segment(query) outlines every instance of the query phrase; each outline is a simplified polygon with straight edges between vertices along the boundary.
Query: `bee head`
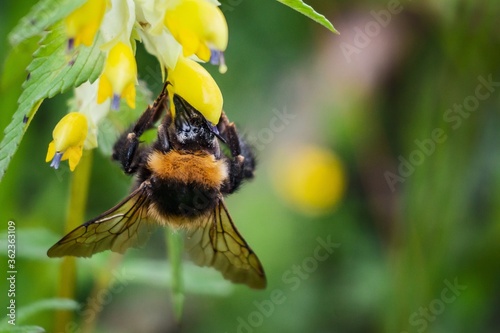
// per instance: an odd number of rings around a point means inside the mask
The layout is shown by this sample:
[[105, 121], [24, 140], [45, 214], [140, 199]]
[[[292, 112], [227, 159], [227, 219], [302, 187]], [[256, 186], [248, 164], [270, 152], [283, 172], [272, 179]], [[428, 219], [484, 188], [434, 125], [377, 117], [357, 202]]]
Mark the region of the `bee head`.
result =
[[176, 138], [179, 143], [185, 146], [192, 144], [204, 147], [212, 147], [214, 143], [216, 135], [216, 128], [209, 123], [202, 114], [181, 97], [177, 95], [174, 95], [173, 102], [175, 106], [174, 129]]

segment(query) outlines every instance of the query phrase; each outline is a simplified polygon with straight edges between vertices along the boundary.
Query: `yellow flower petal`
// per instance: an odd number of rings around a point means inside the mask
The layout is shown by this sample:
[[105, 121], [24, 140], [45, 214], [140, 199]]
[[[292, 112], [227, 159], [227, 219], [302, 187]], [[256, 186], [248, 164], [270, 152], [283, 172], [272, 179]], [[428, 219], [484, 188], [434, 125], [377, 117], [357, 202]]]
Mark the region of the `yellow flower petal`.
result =
[[83, 114], [76, 112], [69, 113], [61, 119], [54, 129], [53, 134], [54, 141], [55, 145], [55, 150], [58, 152], [62, 152], [70, 147], [74, 146], [83, 145], [85, 139], [87, 134], [88, 126], [86, 117]]
[[75, 171], [74, 170], [76, 166], [79, 162], [82, 156], [83, 152], [83, 151], [82, 147], [71, 147], [65, 152], [63, 156], [63, 160], [68, 159], [69, 159], [69, 166], [71, 171]]
[[135, 108], [135, 86], [137, 79], [137, 66], [133, 52], [130, 46], [125, 44], [122, 42], [118, 42], [109, 52], [107, 57], [102, 75], [101, 74], [98, 90], [98, 103], [101, 103], [111, 96], [112, 98], [112, 109], [119, 109], [119, 99], [124, 97], [131, 108]]
[[135, 109], [136, 90], [135, 85], [135, 84], [130, 83], [129, 85], [125, 87], [122, 95], [124, 99], [125, 99], [127, 103], [131, 108]]
[[226, 49], [228, 41], [228, 29], [226, 20], [221, 10], [215, 5], [205, 0], [181, 0], [177, 5], [166, 11], [164, 22], [166, 26], [175, 38], [184, 48], [184, 56], [189, 56], [195, 53], [201, 60], [208, 61], [210, 58], [210, 49], [221, 51]]
[[101, 75], [99, 82], [97, 98], [97, 102], [100, 104], [107, 100], [109, 98], [113, 97], [113, 89], [109, 80], [105, 75]]
[[[218, 124], [222, 112], [223, 100], [222, 94], [218, 86], [215, 81], [207, 71], [199, 64], [194, 61], [187, 58], [180, 57], [174, 69], [169, 71], [168, 76], [168, 81], [172, 84], [167, 87], [170, 96], [176, 94], [183, 98], [197, 110], [209, 121], [213, 124]], [[175, 109], [173, 103], [171, 105], [172, 111], [175, 115]]]
[[[202, 44], [200, 44], [196, 54], [201, 60], [205, 61], [209, 61], [211, 57], [211, 51], [206, 45]], [[187, 55], [185, 54], [184, 54], [185, 56]]]
[[52, 160], [55, 155], [56, 151], [55, 149], [55, 145], [54, 141], [52, 141], [49, 143], [48, 152], [47, 150], [46, 160], [44, 161], [48, 162]]
[[76, 47], [82, 44], [89, 46], [92, 44], [101, 24], [104, 14], [106, 10], [107, 2], [106, 0], [88, 0], [87, 2], [67, 16], [64, 21], [67, 35], [70, 41], [70, 47], [72, 46]]
[[58, 168], [60, 161], [70, 159], [70, 169], [73, 171], [80, 159], [82, 153], [84, 142], [86, 138], [88, 130], [88, 124], [86, 116], [81, 113], [76, 112], [72, 112], [63, 117], [56, 126], [53, 131], [53, 140], [49, 145], [49, 146], [46, 158], [46, 162], [52, 160], [51, 167]]

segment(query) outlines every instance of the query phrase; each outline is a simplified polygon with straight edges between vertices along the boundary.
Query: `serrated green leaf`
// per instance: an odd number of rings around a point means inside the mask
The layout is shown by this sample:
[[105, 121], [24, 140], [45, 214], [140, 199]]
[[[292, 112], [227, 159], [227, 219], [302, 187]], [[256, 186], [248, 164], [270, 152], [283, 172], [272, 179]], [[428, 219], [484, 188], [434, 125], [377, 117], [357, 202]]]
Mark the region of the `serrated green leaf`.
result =
[[334, 27], [331, 22], [322, 15], [317, 12], [310, 6], [306, 4], [301, 0], [277, 0], [277, 1], [286, 5], [313, 20], [322, 25], [331, 31], [338, 34], [339, 33]]
[[41, 35], [47, 28], [65, 17], [85, 2], [85, 0], [40, 0], [33, 6], [28, 14], [20, 20], [16, 27], [12, 30], [8, 37], [11, 44], [16, 45], [29, 38], [37, 35]]
[[19, 105], [14, 114], [11, 122], [4, 131], [5, 135], [0, 144], [0, 180], [2, 179], [13, 155], [16, 151], [22, 138], [42, 101], [55, 95], [66, 91], [70, 88], [78, 86], [86, 81], [95, 81], [102, 71], [104, 56], [97, 45], [89, 48], [82, 46], [78, 49], [78, 53], [72, 61], [66, 53], [66, 36], [61, 23], [50, 31], [42, 41], [40, 46], [34, 55], [34, 59], [28, 67], [29, 78], [23, 85], [23, 91], [18, 101]]

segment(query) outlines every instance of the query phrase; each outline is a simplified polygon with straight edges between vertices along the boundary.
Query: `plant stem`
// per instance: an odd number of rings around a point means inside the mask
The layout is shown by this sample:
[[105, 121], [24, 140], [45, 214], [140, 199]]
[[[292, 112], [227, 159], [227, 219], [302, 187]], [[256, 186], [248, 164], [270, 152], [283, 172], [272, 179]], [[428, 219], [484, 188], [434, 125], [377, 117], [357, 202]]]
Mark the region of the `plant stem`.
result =
[[174, 232], [167, 228], [167, 241], [168, 257], [170, 262], [172, 278], [172, 298], [174, 313], [177, 320], [180, 321], [182, 313], [185, 295], [184, 294], [184, 290], [182, 270], [183, 239], [183, 234], [176, 232]]
[[[69, 200], [65, 228], [65, 233], [69, 232], [84, 222], [84, 215], [86, 207], [88, 189], [90, 178], [92, 162], [92, 151], [83, 150], [83, 155], [75, 171], [71, 174]], [[74, 257], [64, 257], [61, 263], [60, 269], [58, 291], [58, 297], [63, 298], [73, 299], [76, 282], [76, 262]], [[55, 332], [66, 332], [71, 323], [73, 316], [73, 311], [57, 311], [55, 318]]]

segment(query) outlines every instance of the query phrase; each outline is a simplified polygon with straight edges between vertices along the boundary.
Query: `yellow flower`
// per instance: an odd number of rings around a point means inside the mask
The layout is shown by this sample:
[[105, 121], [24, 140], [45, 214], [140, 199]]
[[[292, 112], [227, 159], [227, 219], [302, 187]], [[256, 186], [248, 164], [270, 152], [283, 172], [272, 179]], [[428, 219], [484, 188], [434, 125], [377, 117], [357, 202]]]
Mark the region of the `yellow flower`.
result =
[[86, 117], [82, 113], [72, 112], [62, 118], [53, 130], [53, 140], [49, 145], [46, 158], [46, 162], [52, 161], [50, 165], [56, 169], [59, 167], [60, 161], [69, 160], [70, 171], [73, 171], [81, 158], [84, 142], [87, 136], [88, 126]]
[[93, 42], [101, 23], [106, 10], [107, 0], [88, 0], [87, 2], [67, 16], [64, 21], [67, 35], [69, 39], [68, 48], [78, 47], [81, 43], [89, 47]]
[[178, 4], [170, 9], [167, 9], [164, 20], [166, 26], [174, 37], [183, 47], [183, 53], [185, 57], [195, 54], [202, 60], [221, 65], [220, 69], [222, 73], [227, 69], [224, 63], [223, 51], [226, 49], [228, 42], [228, 26], [222, 11], [214, 4], [206, 0], [180, 0]]
[[[211, 76], [201, 65], [194, 61], [187, 58], [179, 57], [175, 68], [168, 71], [168, 80], [171, 84], [167, 87], [170, 97], [176, 94], [183, 98], [197, 110], [209, 121], [214, 125], [218, 123], [222, 112], [223, 98], [220, 90], [214, 79]], [[172, 111], [175, 115], [175, 108], [172, 102], [171, 107]]]
[[295, 154], [285, 158], [281, 158], [277, 161], [275, 173], [273, 177], [277, 190], [289, 205], [295, 209], [307, 214], [316, 215], [326, 213], [337, 205], [343, 196], [346, 185], [346, 178], [343, 166], [338, 157], [331, 151], [323, 148], [310, 146], [296, 149]]
[[135, 108], [135, 103], [136, 91], [135, 86], [137, 79], [137, 65], [131, 47], [119, 41], [109, 52], [105, 64], [103, 72], [100, 78], [97, 99], [98, 103], [102, 103], [108, 98], [112, 97], [112, 103], [111, 108], [115, 110], [119, 109], [120, 98], [125, 98], [126, 102], [131, 108]]

